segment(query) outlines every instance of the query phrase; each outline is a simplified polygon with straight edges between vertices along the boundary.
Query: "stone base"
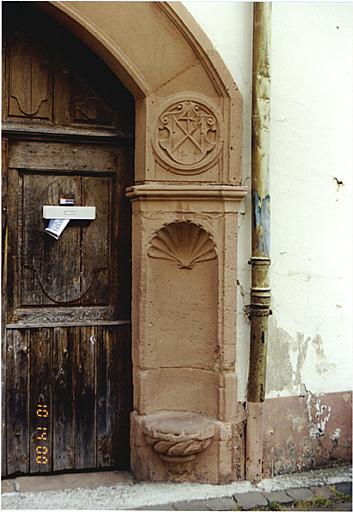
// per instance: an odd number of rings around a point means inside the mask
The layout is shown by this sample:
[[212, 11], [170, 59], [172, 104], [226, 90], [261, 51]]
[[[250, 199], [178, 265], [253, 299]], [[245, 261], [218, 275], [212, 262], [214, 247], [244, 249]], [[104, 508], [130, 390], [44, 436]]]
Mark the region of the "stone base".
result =
[[[204, 415], [174, 411], [162, 411], [156, 414], [146, 415], [140, 415], [133, 411], [131, 417], [131, 467], [134, 477], [139, 480], [182, 482], [193, 482], [217, 484], [223, 484], [244, 478], [244, 459], [243, 446], [244, 424], [223, 422]], [[181, 456], [167, 456], [161, 452], [170, 449], [166, 440], [167, 435], [167, 425], [170, 432], [170, 440], [180, 436], [179, 445], [185, 443], [185, 453]], [[153, 444], [151, 440], [151, 431], [156, 439], [159, 434], [161, 440]], [[173, 426], [173, 418], [179, 418]], [[195, 442], [190, 441], [193, 434], [195, 438]], [[185, 428], [181, 427], [184, 420]], [[156, 428], [156, 424], [161, 426]]]

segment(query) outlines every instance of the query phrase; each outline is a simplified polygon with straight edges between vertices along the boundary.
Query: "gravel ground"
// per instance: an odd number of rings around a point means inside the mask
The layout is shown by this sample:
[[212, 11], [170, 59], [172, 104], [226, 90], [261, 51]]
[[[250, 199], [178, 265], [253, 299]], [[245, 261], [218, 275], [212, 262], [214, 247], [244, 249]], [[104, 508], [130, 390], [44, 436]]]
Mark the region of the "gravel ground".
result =
[[6, 493], [2, 495], [2, 509], [17, 509], [28, 510], [35, 509], [39, 510], [43, 509], [60, 510], [66, 509], [85, 510], [112, 510], [133, 509], [173, 503], [180, 501], [201, 500], [212, 498], [230, 497], [236, 494], [254, 491], [267, 492], [331, 484], [350, 481], [352, 474], [350, 465], [340, 467], [279, 476], [272, 479], [265, 479], [257, 485], [253, 485], [248, 482], [240, 482], [224, 485], [194, 484], [183, 483], [179, 484], [146, 482], [140, 483], [122, 483], [114, 486], [100, 487], [93, 489], [64, 489], [56, 491], [34, 492], [18, 492]]

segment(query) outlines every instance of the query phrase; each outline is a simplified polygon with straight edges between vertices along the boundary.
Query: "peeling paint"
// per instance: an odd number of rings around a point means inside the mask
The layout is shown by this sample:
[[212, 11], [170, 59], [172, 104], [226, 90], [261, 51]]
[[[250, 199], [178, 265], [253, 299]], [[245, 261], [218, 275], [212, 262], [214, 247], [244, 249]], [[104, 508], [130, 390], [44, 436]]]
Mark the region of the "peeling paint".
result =
[[324, 374], [329, 372], [330, 370], [331, 369], [335, 367], [335, 365], [329, 362], [327, 359], [323, 349], [323, 341], [321, 337], [322, 336], [316, 335], [313, 339], [312, 343], [315, 349], [317, 360], [315, 367], [316, 371], [320, 374]]
[[263, 255], [270, 255], [270, 197], [268, 194], [264, 197], [262, 199], [256, 191], [253, 194], [253, 207], [254, 217], [253, 215], [254, 229], [258, 235], [258, 240], [259, 246], [257, 249], [258, 252]]
[[337, 191], [339, 191], [341, 186], [345, 186], [344, 185], [343, 181], [336, 177], [333, 178], [333, 179], [335, 182], [337, 186]]
[[339, 440], [341, 434], [341, 430], [340, 428], [336, 428], [334, 432], [330, 435], [331, 440], [334, 441], [338, 441], [338, 438]]
[[245, 298], [245, 291], [244, 286], [240, 284], [239, 280], [237, 280], [237, 284], [239, 288], [241, 296], [244, 298]]
[[326, 427], [331, 415], [331, 407], [324, 404], [322, 404], [321, 400], [309, 391], [308, 391], [306, 399], [306, 405], [308, 414], [309, 428], [309, 436], [314, 439], [324, 436], [325, 434]]
[[307, 423], [304, 417], [299, 415], [289, 414], [288, 417], [291, 420], [292, 424], [294, 430], [300, 433], [300, 432], [304, 431], [305, 427], [306, 427]]
[[307, 356], [307, 353], [310, 340], [310, 337], [307, 337], [304, 342], [304, 335], [300, 333], [297, 333], [296, 342], [296, 349], [298, 353], [297, 356], [297, 362], [295, 374], [294, 385], [301, 386], [302, 382], [301, 372]]
[[286, 331], [278, 327], [273, 316], [269, 318], [269, 340], [268, 345], [266, 391], [268, 393], [271, 391], [282, 391], [287, 390], [294, 391], [292, 381], [293, 370], [289, 353], [292, 339]]
[[307, 386], [308, 371], [313, 370], [316, 375], [325, 375], [337, 367], [329, 361], [324, 351], [324, 343], [322, 337], [318, 334], [312, 337], [306, 336], [302, 333], [298, 331], [294, 337], [277, 325], [274, 314], [269, 321], [269, 333], [267, 373], [266, 392], [268, 398], [279, 396], [278, 393], [300, 394], [302, 396], [307, 396]]
[[305, 396], [288, 396], [266, 400], [264, 404], [264, 425], [266, 425], [264, 436], [264, 475], [268, 476], [296, 471], [306, 470], [341, 461], [351, 461], [351, 440], [352, 436], [351, 421], [351, 402], [347, 404], [346, 395], [352, 395], [344, 392], [317, 395], [308, 391]]

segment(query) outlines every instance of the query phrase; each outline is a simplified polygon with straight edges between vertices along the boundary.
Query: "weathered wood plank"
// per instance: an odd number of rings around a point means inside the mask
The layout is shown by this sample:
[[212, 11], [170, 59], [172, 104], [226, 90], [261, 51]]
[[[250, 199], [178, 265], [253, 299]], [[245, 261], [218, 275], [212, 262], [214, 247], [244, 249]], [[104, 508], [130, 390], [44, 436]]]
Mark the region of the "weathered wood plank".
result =
[[45, 142], [39, 141], [35, 143], [30, 141], [15, 141], [11, 146], [9, 155], [11, 164], [14, 167], [23, 169], [42, 170], [56, 170], [61, 172], [84, 171], [111, 172], [117, 168], [117, 160], [120, 149], [115, 146], [94, 144], [76, 143], [74, 147], [71, 143], [49, 142]]
[[31, 54], [31, 110], [35, 118], [48, 120], [52, 121], [53, 99], [52, 95], [53, 89], [51, 86], [52, 78], [51, 67], [51, 52], [50, 45], [41, 45], [41, 41], [32, 41]]
[[72, 328], [67, 329], [61, 328], [54, 328], [53, 351], [53, 393], [52, 406], [53, 412], [52, 416], [53, 420], [53, 471], [62, 470], [74, 469], [75, 465], [75, 447], [74, 424], [74, 413], [78, 413], [74, 399], [75, 350], [79, 337], [79, 330]]
[[96, 347], [97, 329], [93, 327], [86, 327], [81, 329], [80, 338], [76, 352], [76, 374], [75, 399], [75, 469], [93, 468], [96, 464], [96, 427], [95, 423], [96, 411], [96, 396], [95, 392], [96, 364]]
[[97, 410], [96, 418], [97, 440], [97, 467], [110, 466], [110, 456], [111, 452], [110, 439], [107, 431], [108, 427], [111, 431], [111, 418], [109, 388], [109, 380], [106, 375], [110, 373], [110, 337], [105, 335], [102, 328], [97, 328], [97, 341], [96, 345], [97, 357], [97, 386], [96, 390]]
[[12, 122], [5, 122], [2, 129], [4, 135], [17, 140], [27, 141], [31, 140], [36, 141], [59, 141], [71, 143], [75, 142], [82, 143], [114, 144], [118, 144], [122, 146], [132, 146], [132, 135], [127, 135], [120, 132], [105, 130], [96, 130], [94, 131], [80, 127], [61, 126], [33, 125], [28, 124], [22, 125]]
[[97, 389], [96, 393], [97, 399], [97, 414], [96, 418], [97, 426], [97, 467], [107, 467], [114, 466], [116, 462], [116, 455], [113, 451], [113, 440], [115, 436], [115, 431], [117, 427], [117, 413], [116, 406], [117, 397], [115, 392], [116, 388], [114, 384], [114, 380], [116, 376], [115, 370], [118, 362], [113, 359], [113, 345], [115, 341], [114, 329], [100, 327], [97, 332]]
[[22, 202], [22, 194], [19, 176], [15, 169], [8, 168], [8, 175], [7, 198], [7, 216], [8, 236], [7, 247], [8, 251], [7, 264], [7, 281], [8, 285], [6, 290], [7, 300], [7, 321], [12, 317], [14, 309], [18, 306], [19, 299], [18, 294], [19, 283], [18, 272], [18, 262], [20, 255], [19, 232], [21, 225], [19, 217], [20, 206]]
[[55, 51], [54, 81], [55, 90], [54, 101], [55, 108], [54, 109], [54, 123], [57, 125], [66, 125], [70, 124], [70, 115], [71, 79], [71, 65], [65, 58], [60, 51]]
[[115, 250], [111, 243], [112, 233], [111, 219], [112, 215], [112, 186], [111, 179], [107, 178], [93, 177], [82, 177], [82, 204], [96, 206], [96, 218], [94, 221], [85, 223], [82, 227], [82, 243], [81, 247], [82, 257], [81, 279], [82, 293], [81, 305], [107, 305], [111, 303], [112, 297], [112, 289], [114, 285], [114, 278], [111, 257], [111, 252]]
[[112, 381], [115, 387], [114, 392], [117, 398], [117, 405], [116, 409], [117, 421], [116, 427], [114, 431], [112, 443], [112, 452], [116, 458], [116, 464], [119, 469], [129, 469], [130, 445], [130, 413], [132, 409], [132, 374], [131, 351], [131, 335], [130, 326], [124, 325], [116, 329], [115, 341], [113, 345], [112, 356], [117, 363], [115, 377]]
[[58, 322], [36, 323], [30, 324], [32, 323], [23, 324], [19, 323], [13, 324], [7, 324], [6, 327], [8, 329], [27, 329], [50, 328], [77, 327], [100, 326], [116, 326], [129, 324], [132, 323], [128, 320], [119, 320], [101, 321], [92, 319], [91, 321], [73, 322]]
[[30, 473], [39, 473], [51, 471], [52, 467], [52, 393], [51, 378], [52, 374], [51, 355], [52, 337], [53, 331], [49, 329], [39, 329], [39, 330], [29, 331], [28, 335], [30, 340], [30, 375], [29, 398], [29, 426], [30, 444], [29, 448], [30, 452]]
[[127, 187], [133, 183], [133, 177], [131, 173], [127, 172], [127, 169], [133, 168], [133, 148], [127, 148], [120, 154], [117, 174], [116, 187], [114, 191], [114, 195], [117, 205], [115, 222], [113, 221], [114, 234], [113, 241], [118, 248], [118, 258], [119, 264], [117, 280], [117, 290], [116, 294], [117, 306], [116, 313], [118, 318], [130, 318], [131, 312], [131, 216], [131, 203], [126, 197], [125, 193]]
[[[1, 471], [2, 475], [6, 475], [7, 471], [7, 411], [6, 404], [7, 400], [6, 385], [7, 374], [6, 341], [6, 329], [2, 327], [1, 345], [1, 412]], [[5, 321], [4, 314], [6, 314], [3, 309], [2, 314], [2, 323], [5, 328]]]
[[28, 373], [29, 365], [29, 352], [28, 333], [13, 330], [7, 333], [7, 410], [7, 474], [10, 475], [16, 473], [28, 473], [29, 469], [28, 401], [29, 399], [28, 393], [29, 377]]
[[31, 112], [31, 49], [26, 35], [23, 32], [19, 31], [11, 35], [9, 47], [9, 62], [10, 70], [9, 77], [10, 81], [9, 86], [9, 109], [8, 116], [27, 117]]
[[[2, 179], [1, 177], [2, 184], [2, 188], [1, 192], [2, 196], [2, 240], [5, 240], [7, 224], [7, 205], [8, 199], [7, 195], [8, 179], [8, 139], [3, 137], [1, 142], [2, 148]], [[3, 245], [3, 251], [6, 249]], [[2, 263], [4, 264], [4, 260]]]
[[2, 38], [2, 80], [3, 84], [2, 91], [2, 120], [6, 122], [8, 117], [9, 91], [9, 60], [7, 56], [8, 54], [8, 36], [6, 33]]
[[6, 326], [7, 304], [7, 274], [8, 270], [7, 266], [8, 258], [8, 236], [7, 213], [7, 180], [8, 158], [8, 143], [7, 139], [2, 139], [2, 274], [2, 305], [1, 303], [2, 311], [1, 342], [1, 355], [2, 359], [1, 370], [1, 383], [2, 397], [1, 412], [2, 416], [1, 451], [1, 470], [3, 475], [5, 475], [7, 470], [6, 430], [7, 419], [6, 414]]
[[129, 369], [130, 349], [130, 330], [128, 326], [118, 326], [102, 327], [98, 329], [97, 360], [97, 467], [129, 468], [129, 433], [130, 429], [129, 414], [132, 408], [131, 377], [131, 366]]
[[31, 323], [42, 323], [46, 322], [51, 323], [60, 323], [73, 322], [78, 323], [85, 322], [89, 322], [90, 325], [95, 324], [95, 320], [99, 321], [104, 320], [108, 321], [114, 317], [114, 310], [113, 306], [95, 307], [86, 308], [82, 307], [66, 307], [60, 306], [59, 315], [57, 309], [52, 307], [24, 308], [16, 309], [13, 316], [13, 320], [22, 324]]

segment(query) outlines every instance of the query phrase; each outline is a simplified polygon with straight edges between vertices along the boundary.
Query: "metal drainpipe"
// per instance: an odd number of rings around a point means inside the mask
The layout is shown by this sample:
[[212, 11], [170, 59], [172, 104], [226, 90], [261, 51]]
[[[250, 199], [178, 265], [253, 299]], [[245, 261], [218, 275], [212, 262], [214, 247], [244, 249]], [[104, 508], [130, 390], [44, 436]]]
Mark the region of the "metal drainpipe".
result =
[[249, 313], [251, 325], [250, 336], [250, 356], [248, 386], [248, 418], [246, 432], [246, 479], [255, 482], [260, 481], [262, 477], [263, 447], [263, 404], [265, 397], [266, 362], [268, 334], [268, 318], [271, 313], [270, 308], [271, 296], [269, 284], [270, 246], [270, 199], [269, 176], [269, 134], [270, 112], [270, 53], [271, 31], [271, 3], [267, 2], [253, 3], [253, 69], [252, 76], [253, 80], [252, 101], [252, 256], [249, 262], [252, 266], [251, 302], [249, 309]]

